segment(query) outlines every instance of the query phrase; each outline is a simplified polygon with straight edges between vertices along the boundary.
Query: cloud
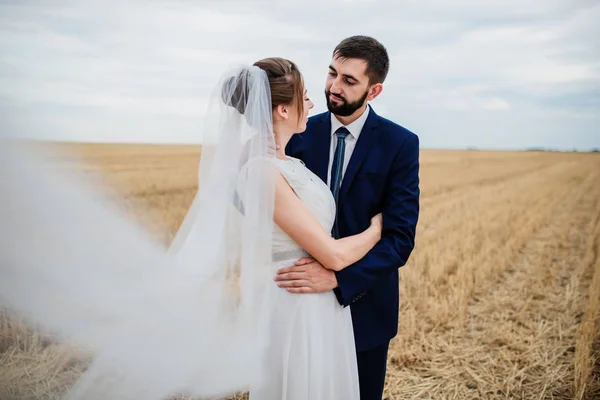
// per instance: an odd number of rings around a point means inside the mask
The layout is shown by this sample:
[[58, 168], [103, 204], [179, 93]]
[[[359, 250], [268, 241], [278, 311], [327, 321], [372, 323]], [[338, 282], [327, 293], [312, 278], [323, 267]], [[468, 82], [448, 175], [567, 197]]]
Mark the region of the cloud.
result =
[[382, 95], [372, 103], [376, 111], [418, 133], [424, 147], [466, 147], [519, 148], [530, 146], [577, 148], [600, 147], [600, 44], [596, 38], [600, 36], [600, 4], [594, 1], [550, 0], [515, 1], [438, 0], [400, 1], [369, 0], [303, 1], [245, 1], [142, 0], [97, 2], [68, 0], [0, 1], [0, 135], [24, 136], [49, 139], [99, 141], [199, 142], [207, 101], [220, 75], [230, 66], [270, 56], [285, 56], [300, 64], [317, 113], [326, 109], [322, 90], [333, 47], [344, 37], [359, 33], [375, 36], [387, 46], [391, 59], [391, 70]]

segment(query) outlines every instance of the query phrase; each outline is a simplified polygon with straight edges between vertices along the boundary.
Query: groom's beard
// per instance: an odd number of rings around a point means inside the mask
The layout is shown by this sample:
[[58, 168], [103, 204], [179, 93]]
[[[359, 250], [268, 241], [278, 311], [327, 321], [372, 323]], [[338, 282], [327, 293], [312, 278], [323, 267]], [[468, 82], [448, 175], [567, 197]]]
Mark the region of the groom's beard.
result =
[[366, 91], [362, 97], [358, 100], [354, 102], [349, 102], [345, 99], [339, 96], [335, 96], [342, 101], [342, 104], [336, 106], [331, 102], [330, 97], [331, 94], [329, 90], [325, 90], [327, 106], [328, 110], [332, 113], [336, 115], [344, 117], [351, 115], [363, 105], [368, 95], [368, 91]]

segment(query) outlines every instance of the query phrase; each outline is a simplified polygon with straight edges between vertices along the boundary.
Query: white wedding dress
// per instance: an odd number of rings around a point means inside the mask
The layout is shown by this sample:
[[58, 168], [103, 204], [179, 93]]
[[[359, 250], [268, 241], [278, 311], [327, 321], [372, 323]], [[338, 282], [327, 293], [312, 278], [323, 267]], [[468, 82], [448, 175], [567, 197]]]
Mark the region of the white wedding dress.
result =
[[[274, 285], [269, 286], [270, 310], [270, 320], [268, 346], [264, 361], [266, 369], [270, 374], [269, 379], [260, 386], [250, 388], [250, 400], [359, 400], [357, 363], [350, 309], [340, 306], [333, 291], [317, 294], [292, 294]], [[298, 159], [291, 158], [287, 160], [276, 159], [272, 160], [297, 195], [310, 210], [326, 231], [331, 232], [335, 216], [335, 203], [329, 188]], [[273, 275], [278, 268], [292, 265], [298, 259], [307, 255], [285, 232], [275, 225], [273, 237]]]
[[[93, 361], [67, 395], [70, 400], [161, 400], [180, 394], [204, 398], [222, 397], [250, 389], [251, 400], [359, 400], [357, 365], [350, 308], [341, 308], [333, 292], [314, 294], [291, 294], [274, 282], [277, 268], [291, 265], [306, 253], [273, 223], [275, 166], [327, 232], [331, 231], [336, 209], [330, 189], [297, 159], [276, 159], [268, 78], [262, 70], [252, 66], [227, 72], [217, 86], [211, 109], [206, 113], [198, 192], [168, 252], [162, 246], [106, 196], [107, 186], [74, 168], [65, 168], [56, 154], [7, 141], [0, 143], [0, 306], [64, 341], [89, 351]], [[246, 90], [243, 112], [238, 111], [240, 87]]]

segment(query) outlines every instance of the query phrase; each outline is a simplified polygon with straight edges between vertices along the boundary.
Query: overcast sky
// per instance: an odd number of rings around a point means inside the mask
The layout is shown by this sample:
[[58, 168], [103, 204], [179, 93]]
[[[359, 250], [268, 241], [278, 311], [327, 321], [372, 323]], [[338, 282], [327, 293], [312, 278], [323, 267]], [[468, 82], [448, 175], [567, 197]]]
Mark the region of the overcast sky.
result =
[[324, 84], [333, 47], [346, 36], [363, 33], [378, 38], [387, 48], [391, 58], [391, 68], [381, 96], [371, 103], [376, 112], [419, 134], [423, 148], [454, 148], [469, 147], [505, 149], [539, 146], [563, 149], [600, 147], [600, 0], [307, 0], [223, 0], [213, 1], [191, 0], [103, 0], [57, 1], [0, 0], [0, 136], [90, 141], [199, 143], [207, 99], [222, 71], [238, 63], [250, 63], [267, 56], [283, 56], [299, 63], [315, 106], [312, 114], [325, 111]]

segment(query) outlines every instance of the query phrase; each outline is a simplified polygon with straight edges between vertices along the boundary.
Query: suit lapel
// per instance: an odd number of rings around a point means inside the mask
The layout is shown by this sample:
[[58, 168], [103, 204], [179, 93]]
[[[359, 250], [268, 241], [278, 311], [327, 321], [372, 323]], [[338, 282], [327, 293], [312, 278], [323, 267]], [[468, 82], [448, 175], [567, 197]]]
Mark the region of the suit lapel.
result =
[[340, 198], [343, 197], [349, 188], [359, 169], [366, 157], [374, 142], [376, 135], [376, 129], [379, 117], [371, 107], [367, 120], [366, 120], [355, 147], [351, 157], [345, 174], [342, 183], [340, 190]]
[[331, 117], [329, 112], [324, 113], [324, 114], [319, 122], [319, 129], [315, 132], [314, 145], [315, 162], [314, 164], [315, 172], [329, 187], [329, 182], [327, 182], [328, 170], [330, 154], [331, 138]]

